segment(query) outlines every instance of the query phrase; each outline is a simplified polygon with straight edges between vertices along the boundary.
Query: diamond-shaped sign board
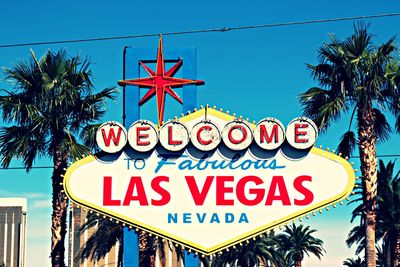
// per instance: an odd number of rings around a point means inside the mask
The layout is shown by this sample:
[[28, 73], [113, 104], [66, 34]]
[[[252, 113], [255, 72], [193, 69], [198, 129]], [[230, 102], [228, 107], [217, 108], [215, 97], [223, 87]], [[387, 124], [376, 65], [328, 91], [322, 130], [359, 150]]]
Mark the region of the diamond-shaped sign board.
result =
[[[351, 165], [344, 159], [330, 152], [313, 147], [307, 150], [298, 150], [285, 143], [273, 150], [263, 150], [253, 142], [246, 150], [233, 150], [221, 143], [218, 147], [209, 151], [201, 151], [189, 142], [183, 151], [173, 152], [166, 150], [159, 143], [154, 149], [147, 152], [138, 152], [127, 145], [120, 153], [92, 155], [79, 160], [70, 166], [65, 175], [64, 186], [68, 197], [76, 204], [112, 218], [121, 223], [145, 230], [203, 254], [209, 255], [259, 235], [264, 232], [335, 204], [348, 196], [353, 189], [355, 178]], [[200, 110], [178, 119], [185, 124], [189, 132], [201, 121], [211, 121], [220, 129], [236, 118], [211, 108]], [[249, 127], [254, 129], [254, 124], [246, 123]]]

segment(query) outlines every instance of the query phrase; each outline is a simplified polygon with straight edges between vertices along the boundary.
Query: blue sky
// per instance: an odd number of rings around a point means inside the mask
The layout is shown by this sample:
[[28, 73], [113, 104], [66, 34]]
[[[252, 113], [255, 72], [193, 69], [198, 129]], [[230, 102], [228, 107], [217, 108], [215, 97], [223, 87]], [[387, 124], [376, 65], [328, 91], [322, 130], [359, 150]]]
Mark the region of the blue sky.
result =
[[[0, 44], [31, 42], [51, 40], [88, 38], [103, 36], [112, 36], [246, 25], [341, 17], [396, 12], [400, 12], [400, 3], [393, 1], [336, 1], [332, 2], [308, 1], [161, 1], [34, 1], [22, 0], [3, 2], [0, 12], [2, 22]], [[255, 120], [270, 116], [278, 118], [285, 124], [301, 113], [297, 95], [315, 84], [305, 68], [305, 63], [316, 63], [316, 50], [327, 38], [327, 33], [335, 33], [341, 38], [352, 34], [352, 22], [333, 23], [227, 32], [164, 37], [164, 48], [197, 47], [197, 78], [205, 80], [206, 84], [198, 89], [198, 104], [214, 105]], [[47, 266], [50, 243], [50, 170], [33, 170], [28, 174], [20, 170], [0, 170], [0, 197], [25, 196], [29, 198], [28, 266], [37, 267]], [[157, 37], [103, 42], [53, 45], [32, 47], [38, 57], [48, 49], [55, 50], [65, 47], [70, 54], [88, 55], [92, 58], [95, 84], [98, 89], [115, 85], [122, 75], [122, 47], [126, 45], [134, 47], [157, 47]], [[346, 248], [344, 241], [350, 227], [349, 223], [351, 207], [340, 207], [323, 215], [309, 220], [311, 226], [319, 229], [318, 234], [325, 242], [327, 253], [321, 262], [308, 258], [303, 266], [339, 266], [345, 258], [352, 255], [352, 251]], [[370, 30], [376, 35], [375, 42], [379, 43], [399, 33], [400, 17], [371, 20]], [[0, 66], [8, 67], [19, 60], [29, 57], [29, 47], [0, 48]], [[318, 139], [318, 145], [334, 148], [348, 123], [348, 116], [343, 116], [342, 120]], [[394, 136], [389, 142], [378, 147], [378, 154], [399, 153], [399, 136]], [[108, 103], [109, 112], [105, 119], [121, 120], [122, 107], [121, 96], [117, 101]], [[6, 81], [1, 81], [0, 87], [10, 89], [11, 85]], [[36, 165], [48, 165], [48, 160], [42, 159]], [[167, 115], [174, 115], [174, 111], [167, 109]]]

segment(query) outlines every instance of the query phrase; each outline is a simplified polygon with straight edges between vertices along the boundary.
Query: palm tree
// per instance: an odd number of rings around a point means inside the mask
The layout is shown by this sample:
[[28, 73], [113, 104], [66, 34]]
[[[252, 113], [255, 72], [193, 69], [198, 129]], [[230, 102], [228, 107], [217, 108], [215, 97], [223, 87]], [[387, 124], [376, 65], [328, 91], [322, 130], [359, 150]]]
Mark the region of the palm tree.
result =
[[284, 251], [287, 251], [289, 257], [293, 260], [295, 267], [301, 267], [304, 256], [305, 253], [308, 257], [310, 253], [316, 256], [320, 259], [325, 251], [323, 247], [323, 241], [313, 236], [316, 231], [315, 229], [311, 230], [309, 226], [299, 225], [292, 224], [291, 226], [286, 226], [282, 234], [278, 235], [279, 244]]
[[[377, 228], [376, 235], [377, 241], [382, 239], [383, 241], [381, 252], [376, 259], [380, 259], [385, 262], [386, 266], [400, 266], [400, 237], [400, 173], [394, 174], [394, 162], [389, 161], [386, 165], [381, 159], [379, 162], [378, 179], [377, 206]], [[360, 225], [354, 227], [351, 231], [346, 242], [350, 246], [354, 244], [358, 244], [356, 252], [358, 254], [363, 250], [365, 241], [361, 230], [364, 222], [362, 219], [361, 221]], [[356, 218], [360, 217], [362, 218], [363, 204], [361, 203], [353, 210], [352, 221]], [[351, 202], [358, 202], [362, 201], [362, 197], [358, 197]], [[356, 195], [361, 195], [362, 191], [356, 191]]]
[[221, 255], [214, 259], [211, 266], [214, 267], [222, 267], [227, 265], [234, 266], [248, 267], [259, 266], [262, 264], [265, 266], [273, 266], [280, 267], [285, 265], [283, 263], [284, 259], [278, 251], [279, 244], [275, 236], [268, 234], [264, 234], [263, 236], [255, 240], [251, 240], [241, 245], [237, 245]]
[[53, 193], [52, 197], [51, 250], [51, 261], [53, 267], [64, 267], [64, 263], [66, 224], [68, 201], [62, 187], [62, 176], [70, 158], [79, 157], [89, 151], [86, 147], [78, 143], [78, 135], [89, 142], [93, 137], [87, 138], [93, 122], [99, 120], [105, 112], [104, 100], [114, 98], [115, 88], [108, 88], [94, 94], [90, 66], [90, 62], [86, 60], [80, 60], [79, 56], [69, 57], [64, 50], [55, 53], [48, 51], [39, 61], [32, 51], [30, 61], [22, 61], [5, 70], [6, 78], [12, 82], [14, 86], [13, 91], [5, 91], [0, 98], [0, 106], [4, 122], [12, 126], [0, 128], [0, 160], [3, 167], [8, 167], [12, 159], [20, 159], [28, 172], [38, 157], [47, 157], [52, 159], [54, 168], [51, 179]]
[[[106, 218], [100, 217], [94, 213], [89, 213], [87, 217], [87, 221], [82, 225], [78, 233], [82, 235], [91, 229], [95, 228], [95, 230], [81, 248], [76, 258], [77, 261], [83, 262], [87, 259], [97, 262], [106, 257], [106, 256], [118, 242], [121, 244], [123, 243], [123, 227], [116, 223]], [[155, 266], [156, 257], [160, 258], [161, 266], [165, 266], [166, 262], [165, 249], [166, 244], [161, 238], [150, 235], [143, 231], [139, 231], [139, 266]], [[118, 258], [118, 266], [122, 266], [122, 250], [120, 248]]]
[[365, 266], [365, 261], [363, 260], [359, 257], [355, 259], [351, 258], [347, 258], [343, 263], [343, 266], [352, 267], [365, 267], [366, 265]]
[[[380, 246], [376, 246], [377, 254], [376, 263], [377, 261], [377, 267], [389, 267], [393, 266], [390, 262], [386, 262], [385, 256], [385, 252], [383, 250]], [[356, 259], [351, 258], [347, 258], [343, 263], [344, 266], [353, 267], [366, 267], [365, 260], [360, 258], [361, 257], [357, 257]]]
[[[83, 262], [86, 259], [90, 259], [95, 262], [98, 262], [106, 256], [118, 242], [122, 245], [123, 239], [123, 233], [124, 231], [121, 225], [109, 220], [109, 219], [97, 216], [95, 213], [89, 213], [87, 217], [87, 221], [82, 225], [79, 231], [79, 235], [83, 235], [87, 231], [91, 229], [96, 228], [95, 232], [90, 236], [80, 249], [79, 253], [76, 256], [76, 260]], [[117, 266], [120, 267], [122, 266], [122, 254], [123, 250], [119, 248], [118, 255], [118, 259]]]
[[383, 254], [387, 262], [391, 266], [396, 267], [400, 267], [400, 172], [394, 173], [394, 162], [389, 162], [386, 166], [381, 159], [379, 162], [378, 183], [379, 188], [377, 201], [378, 221], [378, 226], [382, 232], [381, 235], [383, 239]]
[[[339, 41], [335, 36], [331, 35], [329, 43], [324, 43], [318, 50], [319, 65], [307, 65], [312, 75], [322, 88], [316, 87], [312, 88], [300, 95], [300, 101], [304, 108], [304, 113], [318, 124], [321, 130], [328, 128], [332, 122], [338, 119], [343, 112], [352, 110], [349, 130], [344, 134], [338, 149], [344, 156], [348, 156], [358, 143], [363, 181], [362, 185], [363, 193], [366, 247], [366, 262], [368, 267], [375, 267], [376, 252], [375, 247], [376, 212], [377, 174], [376, 141], [386, 141], [391, 131], [390, 126], [381, 110], [388, 110], [398, 117], [400, 108], [400, 93], [397, 88], [400, 77], [400, 68], [393, 58], [396, 50], [393, 38], [378, 47], [373, 46], [371, 35], [364, 24], [360, 23], [355, 28], [354, 34], [343, 41]], [[356, 142], [355, 135], [351, 128], [355, 114], [358, 130]], [[396, 128], [400, 132], [400, 116]]]
[[166, 258], [165, 253], [166, 242], [162, 240], [162, 238], [152, 235], [144, 231], [139, 231], [139, 265], [142, 266], [156, 267], [156, 256], [160, 259], [161, 266], [165, 266], [166, 262]]

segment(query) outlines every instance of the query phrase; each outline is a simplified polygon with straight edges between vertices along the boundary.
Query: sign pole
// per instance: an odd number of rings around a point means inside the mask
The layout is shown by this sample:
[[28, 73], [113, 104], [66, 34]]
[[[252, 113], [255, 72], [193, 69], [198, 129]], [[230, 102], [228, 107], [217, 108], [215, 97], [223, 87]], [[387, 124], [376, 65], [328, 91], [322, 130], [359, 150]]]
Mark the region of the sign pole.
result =
[[[139, 267], [139, 248], [138, 235], [133, 229], [131, 230], [125, 226], [123, 236], [123, 267]], [[139, 105], [135, 104], [129, 106], [129, 112], [126, 111], [126, 103], [138, 103], [140, 96], [139, 87], [133, 86], [126, 90], [125, 86], [123, 86], [123, 123], [125, 127], [127, 127], [140, 118], [140, 112]], [[123, 52], [123, 81], [126, 77], [126, 55], [128, 47], [124, 47]], [[139, 73], [139, 69], [137, 66], [136, 74], [138, 77]], [[136, 67], [136, 65], [132, 63], [133, 67]]]
[[[123, 125], [128, 128], [132, 123], [140, 118], [140, 108], [138, 104], [140, 100], [140, 88], [137, 86], [129, 86], [128, 91], [123, 85]], [[128, 75], [128, 78], [140, 77], [140, 66], [139, 61], [143, 58], [154, 58], [154, 50], [150, 49], [138, 49], [137, 52], [129, 53], [129, 58], [136, 64], [129, 64], [128, 70], [126, 67], [127, 49], [130, 47], [124, 47], [123, 56], [123, 80], [125, 80]], [[136, 233], [125, 228], [124, 231], [124, 267], [135, 267], [139, 266], [138, 237]], [[196, 79], [196, 53], [194, 48], [184, 49], [174, 50], [167, 53], [167, 57], [175, 58], [184, 57], [183, 77], [192, 79]], [[193, 111], [197, 104], [197, 94], [196, 85], [188, 85], [183, 88], [183, 107], [182, 112], [186, 113], [189, 111]], [[184, 258], [185, 267], [198, 267], [198, 258], [191, 254], [185, 253], [185, 260]]]

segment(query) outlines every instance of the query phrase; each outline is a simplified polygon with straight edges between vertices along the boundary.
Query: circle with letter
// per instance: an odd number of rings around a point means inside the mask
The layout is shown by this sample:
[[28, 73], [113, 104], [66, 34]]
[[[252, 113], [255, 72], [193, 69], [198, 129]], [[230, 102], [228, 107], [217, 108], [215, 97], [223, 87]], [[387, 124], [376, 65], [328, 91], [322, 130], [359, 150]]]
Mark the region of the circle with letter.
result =
[[191, 141], [194, 146], [198, 149], [202, 151], [210, 151], [214, 149], [218, 146], [221, 141], [221, 135], [217, 125], [210, 121], [202, 121], [194, 125], [191, 131]]
[[278, 120], [272, 117], [268, 117], [258, 122], [254, 131], [254, 138], [257, 144], [262, 148], [268, 150], [272, 150], [277, 148], [281, 146], [285, 139], [285, 128], [283, 124]]
[[175, 151], [173, 152], [179, 151], [185, 148], [189, 142], [190, 137], [189, 132], [187, 128], [183, 123], [176, 121], [169, 121], [162, 126], [159, 132], [159, 136], [161, 145], [166, 149], [170, 151]]
[[286, 131], [286, 138], [289, 144], [295, 148], [300, 149], [307, 149], [313, 146], [318, 136], [318, 128], [314, 122], [310, 119], [305, 117], [299, 117], [292, 120], [288, 125]]
[[140, 120], [133, 123], [130, 127], [128, 131], [128, 141], [131, 147], [135, 150], [141, 152], [147, 152], [153, 149], [157, 145], [158, 141], [158, 134], [157, 127], [151, 122], [147, 120]]
[[104, 151], [108, 153], [115, 153], [121, 151], [127, 143], [127, 131], [123, 125], [115, 121], [109, 121], [102, 124], [98, 129], [96, 133], [96, 141], [99, 147]]
[[252, 130], [248, 124], [243, 121], [231, 121], [226, 124], [222, 132], [222, 139], [226, 146], [231, 149], [234, 150], [241, 150], [245, 149], [251, 144], [253, 137]]

